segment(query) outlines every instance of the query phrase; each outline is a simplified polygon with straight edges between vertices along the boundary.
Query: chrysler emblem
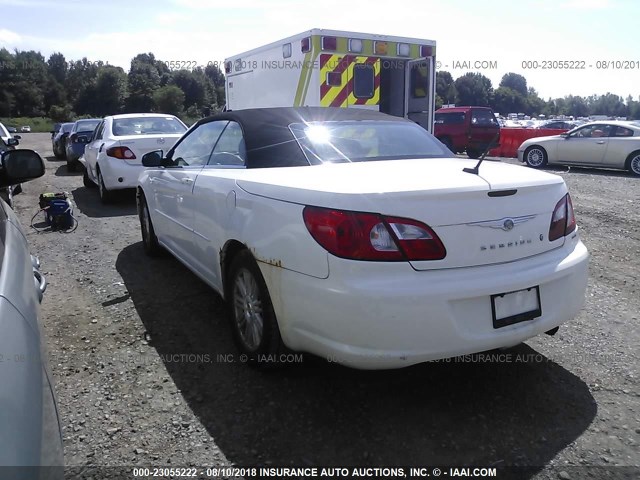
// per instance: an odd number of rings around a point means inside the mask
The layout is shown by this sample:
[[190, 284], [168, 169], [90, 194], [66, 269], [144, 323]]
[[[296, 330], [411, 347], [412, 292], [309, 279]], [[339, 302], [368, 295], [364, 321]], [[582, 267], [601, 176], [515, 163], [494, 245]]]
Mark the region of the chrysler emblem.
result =
[[485, 221], [469, 223], [468, 226], [474, 226], [492, 228], [497, 229], [501, 229], [505, 231], [509, 231], [513, 230], [515, 226], [533, 219], [537, 215], [525, 215], [527, 216], [513, 217], [506, 217], [501, 219]]

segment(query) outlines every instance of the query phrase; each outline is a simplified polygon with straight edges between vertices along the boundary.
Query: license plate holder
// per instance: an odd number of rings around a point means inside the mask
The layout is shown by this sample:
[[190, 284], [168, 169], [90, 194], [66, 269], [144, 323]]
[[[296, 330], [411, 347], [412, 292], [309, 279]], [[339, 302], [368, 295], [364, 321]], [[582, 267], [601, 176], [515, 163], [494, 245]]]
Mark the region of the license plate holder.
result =
[[494, 330], [500, 328], [510, 325], [534, 319], [542, 315], [539, 286], [534, 286], [526, 289], [491, 295], [492, 317]]

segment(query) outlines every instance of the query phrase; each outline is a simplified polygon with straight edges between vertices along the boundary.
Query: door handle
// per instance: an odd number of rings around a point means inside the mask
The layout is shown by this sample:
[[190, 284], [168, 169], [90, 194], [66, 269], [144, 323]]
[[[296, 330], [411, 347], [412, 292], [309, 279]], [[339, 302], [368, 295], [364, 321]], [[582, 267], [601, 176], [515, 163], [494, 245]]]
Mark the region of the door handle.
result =
[[195, 181], [193, 179], [189, 178], [182, 178], [181, 181], [186, 184], [191, 184]]
[[600, 144], [605, 144], [605, 141], [598, 141], [595, 143]]

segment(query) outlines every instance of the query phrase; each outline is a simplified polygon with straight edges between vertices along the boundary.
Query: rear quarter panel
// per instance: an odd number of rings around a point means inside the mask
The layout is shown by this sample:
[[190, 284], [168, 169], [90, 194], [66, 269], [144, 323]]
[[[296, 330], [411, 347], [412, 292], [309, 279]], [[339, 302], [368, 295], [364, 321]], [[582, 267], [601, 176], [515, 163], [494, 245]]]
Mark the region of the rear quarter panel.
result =
[[328, 263], [328, 253], [311, 236], [303, 221], [303, 205], [266, 198], [248, 193], [238, 187], [236, 191], [237, 195], [237, 206], [231, 219], [230, 231], [243, 243], [247, 244], [257, 261], [318, 278], [327, 278], [329, 274]]
[[626, 161], [630, 154], [636, 151], [640, 151], [640, 136], [636, 137], [610, 137], [604, 159], [604, 164], [614, 168], [626, 168]]

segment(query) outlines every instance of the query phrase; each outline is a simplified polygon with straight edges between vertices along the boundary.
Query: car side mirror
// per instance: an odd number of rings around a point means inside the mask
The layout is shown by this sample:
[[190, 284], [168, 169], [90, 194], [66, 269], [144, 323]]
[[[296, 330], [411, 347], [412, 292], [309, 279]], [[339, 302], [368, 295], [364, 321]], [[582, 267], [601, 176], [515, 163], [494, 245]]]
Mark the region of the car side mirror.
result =
[[10, 146], [15, 146], [19, 144], [19, 140], [14, 137], [13, 138], [9, 138], [7, 141], [7, 145]]
[[45, 165], [43, 160], [37, 152], [27, 149], [18, 149], [3, 152], [0, 156], [0, 163], [3, 167], [0, 171], [0, 187], [3, 187], [29, 181], [43, 176], [45, 172]]
[[157, 150], [156, 151], [148, 152], [142, 156], [142, 162], [143, 166], [148, 167], [158, 167], [163, 166], [163, 150]]

